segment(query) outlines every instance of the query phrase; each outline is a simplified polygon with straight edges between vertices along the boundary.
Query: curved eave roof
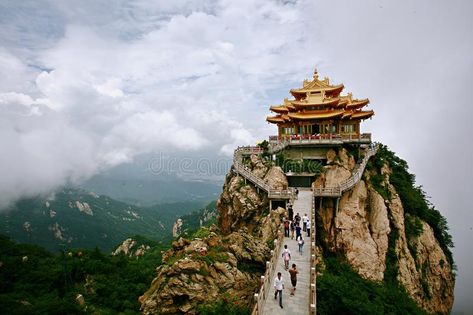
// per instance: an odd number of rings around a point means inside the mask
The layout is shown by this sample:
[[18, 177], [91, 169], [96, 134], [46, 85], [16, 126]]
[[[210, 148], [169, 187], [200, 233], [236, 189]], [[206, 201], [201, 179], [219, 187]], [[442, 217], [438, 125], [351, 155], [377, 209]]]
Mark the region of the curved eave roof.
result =
[[279, 116], [268, 116], [266, 119], [267, 122], [272, 123], [284, 123], [284, 119], [281, 116], [277, 115]]
[[284, 105], [280, 105], [282, 106], [272, 106], [271, 105], [270, 110], [276, 113], [286, 113], [290, 110]]
[[308, 92], [320, 91], [324, 91], [327, 93], [331, 94], [335, 93], [340, 92], [343, 90], [344, 86], [343, 84], [338, 84], [340, 85], [326, 86], [319, 85], [313, 86], [307, 85], [307, 86], [300, 89], [292, 89], [291, 88], [290, 93], [295, 96], [295, 94], [305, 94]]
[[352, 101], [349, 105], [348, 103], [346, 107], [348, 109], [361, 108], [368, 104], [369, 104], [369, 99], [364, 99], [362, 100], [356, 100]]
[[359, 111], [353, 112], [350, 118], [353, 119], [365, 119], [369, 118], [374, 115], [374, 111], [372, 110], [368, 111]]
[[339, 98], [333, 98], [329, 99], [325, 99], [321, 101], [312, 100], [295, 101], [293, 101], [290, 103], [296, 107], [316, 106], [327, 105], [335, 105], [340, 101]]
[[314, 112], [294, 113], [289, 113], [288, 116], [293, 119], [296, 120], [306, 120], [323, 119], [334, 118], [342, 116], [344, 112], [343, 110], [339, 110], [335, 111], [324, 111]]

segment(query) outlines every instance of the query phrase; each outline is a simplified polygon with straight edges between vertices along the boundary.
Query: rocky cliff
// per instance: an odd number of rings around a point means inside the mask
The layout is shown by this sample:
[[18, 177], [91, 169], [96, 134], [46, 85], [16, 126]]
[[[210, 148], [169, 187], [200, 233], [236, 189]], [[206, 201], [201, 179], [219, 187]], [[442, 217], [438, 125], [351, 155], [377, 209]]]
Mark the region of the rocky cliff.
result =
[[[384, 147], [380, 147], [376, 156], [371, 158], [361, 180], [351, 189], [338, 198], [316, 199], [316, 214], [319, 273], [324, 275], [324, 259], [329, 256], [336, 256], [339, 262], [348, 264], [357, 274], [377, 287], [388, 286], [406, 298], [415, 310], [420, 309], [428, 313], [448, 314], [452, 306], [454, 285], [453, 262], [450, 250], [451, 240], [447, 232], [445, 219], [426, 200], [423, 191], [415, 186], [414, 176], [407, 172], [407, 164]], [[221, 196], [217, 201], [218, 223], [210, 228], [203, 228], [188, 239], [180, 238], [172, 244], [172, 248], [164, 254], [163, 264], [157, 268], [157, 274], [150, 288], [140, 299], [143, 313], [150, 314], [199, 313], [200, 306], [220, 301], [241, 306], [240, 312], [247, 312], [251, 307], [253, 294], [258, 290], [259, 278], [264, 273], [265, 261], [269, 258], [271, 242], [275, 237], [285, 211], [282, 207], [270, 212], [267, 196], [231, 170], [226, 178]], [[332, 187], [349, 178], [364, 152], [352, 148], [336, 150], [328, 150], [327, 162], [322, 173], [313, 183], [313, 187]], [[288, 184], [282, 169], [252, 155], [246, 165], [251, 172], [277, 189], [286, 189]], [[402, 303], [396, 300], [382, 303]], [[369, 292], [368, 303], [374, 296]]]
[[[198, 230], [190, 239], [180, 238], [172, 244], [172, 248], [163, 255], [163, 264], [157, 268], [157, 274], [150, 288], [140, 299], [143, 314], [173, 314], [180, 313], [197, 314], [200, 306], [218, 301], [230, 302], [238, 306], [240, 310], [249, 310], [253, 301], [253, 295], [258, 289], [260, 278], [265, 269], [265, 262], [269, 259], [271, 242], [277, 235], [277, 230], [285, 211], [282, 207], [275, 211], [269, 211], [268, 200], [264, 192], [259, 192], [251, 183], [245, 183], [243, 178], [230, 171], [226, 178], [221, 196], [217, 202], [218, 224]], [[267, 165], [257, 156], [252, 156], [247, 167], [256, 175], [265, 180], [274, 187], [287, 186], [285, 175], [279, 167]]]
[[[338, 199], [325, 198], [317, 201], [318, 242], [321, 261], [323, 254], [335, 253], [343, 257], [363, 278], [379, 282], [392, 280], [384, 278], [389, 274], [394, 273], [394, 281], [403, 286], [420, 308], [429, 313], [449, 313], [453, 303], [454, 278], [452, 270], [452, 260], [447, 246], [442, 247], [435, 235], [434, 230], [425, 219], [420, 211], [416, 213], [410, 208], [406, 209], [401, 199], [400, 195], [390, 179], [393, 171], [390, 161], [394, 163], [400, 162], [383, 146], [370, 163], [362, 180], [358, 182], [354, 188], [346, 192]], [[314, 187], [331, 186], [349, 177], [350, 172], [353, 168], [353, 158], [343, 149], [338, 152], [331, 151], [327, 154], [328, 162], [324, 174], [313, 183]], [[408, 187], [402, 185], [398, 187], [406, 196]], [[419, 188], [412, 188], [413, 192], [422, 192]], [[436, 214], [435, 209], [428, 209], [432, 214]], [[438, 221], [432, 220], [433, 224], [438, 225]], [[439, 235], [440, 240], [446, 235]], [[404, 171], [397, 168], [398, 173]], [[398, 179], [397, 184], [402, 184]]]

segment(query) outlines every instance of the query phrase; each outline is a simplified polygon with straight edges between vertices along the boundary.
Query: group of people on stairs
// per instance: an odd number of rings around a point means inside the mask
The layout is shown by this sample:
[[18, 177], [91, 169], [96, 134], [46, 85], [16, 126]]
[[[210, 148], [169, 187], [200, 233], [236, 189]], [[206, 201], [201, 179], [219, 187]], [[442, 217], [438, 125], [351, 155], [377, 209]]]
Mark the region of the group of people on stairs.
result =
[[[295, 231], [295, 236], [298, 246], [298, 252], [302, 255], [303, 253], [304, 239], [302, 232], [307, 233], [307, 237], [310, 237], [310, 220], [306, 213], [302, 218], [298, 212], [294, 217], [294, 212], [291, 204], [288, 207], [288, 218], [284, 218], [284, 233], [287, 238], [291, 237], [291, 240], [294, 240], [294, 233]], [[298, 270], [296, 264], [293, 263], [291, 268], [289, 268], [291, 258], [291, 252], [286, 244], [281, 254], [284, 262], [285, 271], [288, 271], [292, 287], [290, 295], [294, 295], [296, 290]], [[283, 309], [282, 298], [282, 292], [284, 289], [284, 278], [281, 272], [278, 272], [276, 277], [274, 280], [274, 297], [275, 301], [279, 297], [279, 306]]]

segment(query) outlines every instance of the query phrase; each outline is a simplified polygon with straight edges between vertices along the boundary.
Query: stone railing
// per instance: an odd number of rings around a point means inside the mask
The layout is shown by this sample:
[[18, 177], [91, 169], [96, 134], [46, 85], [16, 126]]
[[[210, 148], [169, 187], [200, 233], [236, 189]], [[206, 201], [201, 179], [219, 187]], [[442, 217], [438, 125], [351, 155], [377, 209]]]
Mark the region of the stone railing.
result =
[[283, 241], [284, 236], [283, 231], [283, 225], [281, 224], [278, 230], [278, 237], [274, 241], [274, 248], [271, 252], [270, 260], [266, 262], [266, 267], [265, 274], [261, 278], [261, 284], [258, 293], [254, 293], [255, 305], [252, 311], [252, 315], [256, 315], [263, 314], [265, 301], [267, 299], [269, 291], [271, 290], [271, 282], [274, 277], [275, 269], [276, 271], [277, 262], [281, 249]]
[[273, 199], [288, 199], [292, 200], [294, 197], [294, 189], [279, 190], [271, 188], [269, 184], [262, 179], [253, 174], [250, 169], [245, 166], [242, 162], [243, 158], [243, 155], [259, 154], [263, 152], [261, 148], [248, 146], [246, 147], [239, 147], [235, 150], [233, 162], [234, 170], [239, 174], [251, 182], [257, 187], [263, 190], [268, 193], [268, 198]]
[[314, 188], [313, 191], [314, 196], [325, 197], [337, 197], [341, 196], [343, 192], [348, 190], [355, 186], [362, 177], [365, 168], [368, 161], [372, 156], [376, 154], [378, 146], [371, 146], [367, 151], [360, 164], [357, 164], [354, 169], [351, 176], [346, 180], [340, 183], [338, 186], [321, 188]]
[[316, 217], [315, 210], [315, 199], [316, 198], [312, 197], [311, 221], [311, 225], [310, 250], [311, 257], [310, 264], [310, 280], [309, 312], [310, 315], [316, 315], [316, 271], [317, 259], [316, 250], [317, 252], [316, 245], [316, 226], [315, 221]]

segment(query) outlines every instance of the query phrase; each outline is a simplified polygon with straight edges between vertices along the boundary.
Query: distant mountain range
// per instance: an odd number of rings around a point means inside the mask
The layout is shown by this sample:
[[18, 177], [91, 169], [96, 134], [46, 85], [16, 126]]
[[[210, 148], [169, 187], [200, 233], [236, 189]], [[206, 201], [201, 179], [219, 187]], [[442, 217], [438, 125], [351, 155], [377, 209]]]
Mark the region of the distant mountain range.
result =
[[97, 193], [75, 188], [66, 188], [47, 198], [33, 198], [21, 200], [9, 209], [0, 212], [0, 233], [6, 235], [16, 241], [26, 243], [35, 243], [53, 251], [59, 250], [65, 247], [70, 248], [92, 248], [96, 246], [105, 251], [110, 251], [128, 237], [138, 234], [156, 240], [166, 241], [172, 238], [172, 225], [178, 217], [188, 214], [201, 208], [207, 203], [208, 198], [191, 201], [178, 202], [163, 204], [147, 207], [134, 206]]
[[[172, 164], [178, 164], [177, 161], [160, 161], [166, 166], [166, 171], [160, 172], [158, 175], [150, 169], [150, 161], [157, 158], [156, 156], [146, 155], [137, 158], [131, 163], [125, 163], [108, 170], [99, 173], [81, 184], [79, 188], [89, 191], [93, 191], [99, 194], [106, 195], [123, 202], [140, 206], [151, 206], [155, 204], [180, 202], [185, 201], [200, 201], [209, 202], [217, 199], [222, 190], [222, 186], [227, 169], [223, 167], [224, 170], [222, 174], [208, 174], [208, 176], [202, 175], [196, 167], [188, 170], [184, 173], [180, 172], [179, 168], [173, 169]], [[180, 161], [187, 161], [187, 158], [176, 158]], [[219, 163], [216, 161], [208, 160], [215, 164]], [[199, 160], [195, 157], [192, 161]]]
[[222, 182], [181, 180], [167, 177], [165, 180], [161, 180], [142, 178], [130, 178], [122, 177], [118, 178], [104, 175], [98, 175], [84, 183], [79, 187], [87, 190], [94, 191], [100, 194], [106, 195], [120, 201], [139, 206], [149, 206], [161, 203], [172, 203], [184, 201], [194, 201], [209, 202], [217, 199], [222, 189]]

